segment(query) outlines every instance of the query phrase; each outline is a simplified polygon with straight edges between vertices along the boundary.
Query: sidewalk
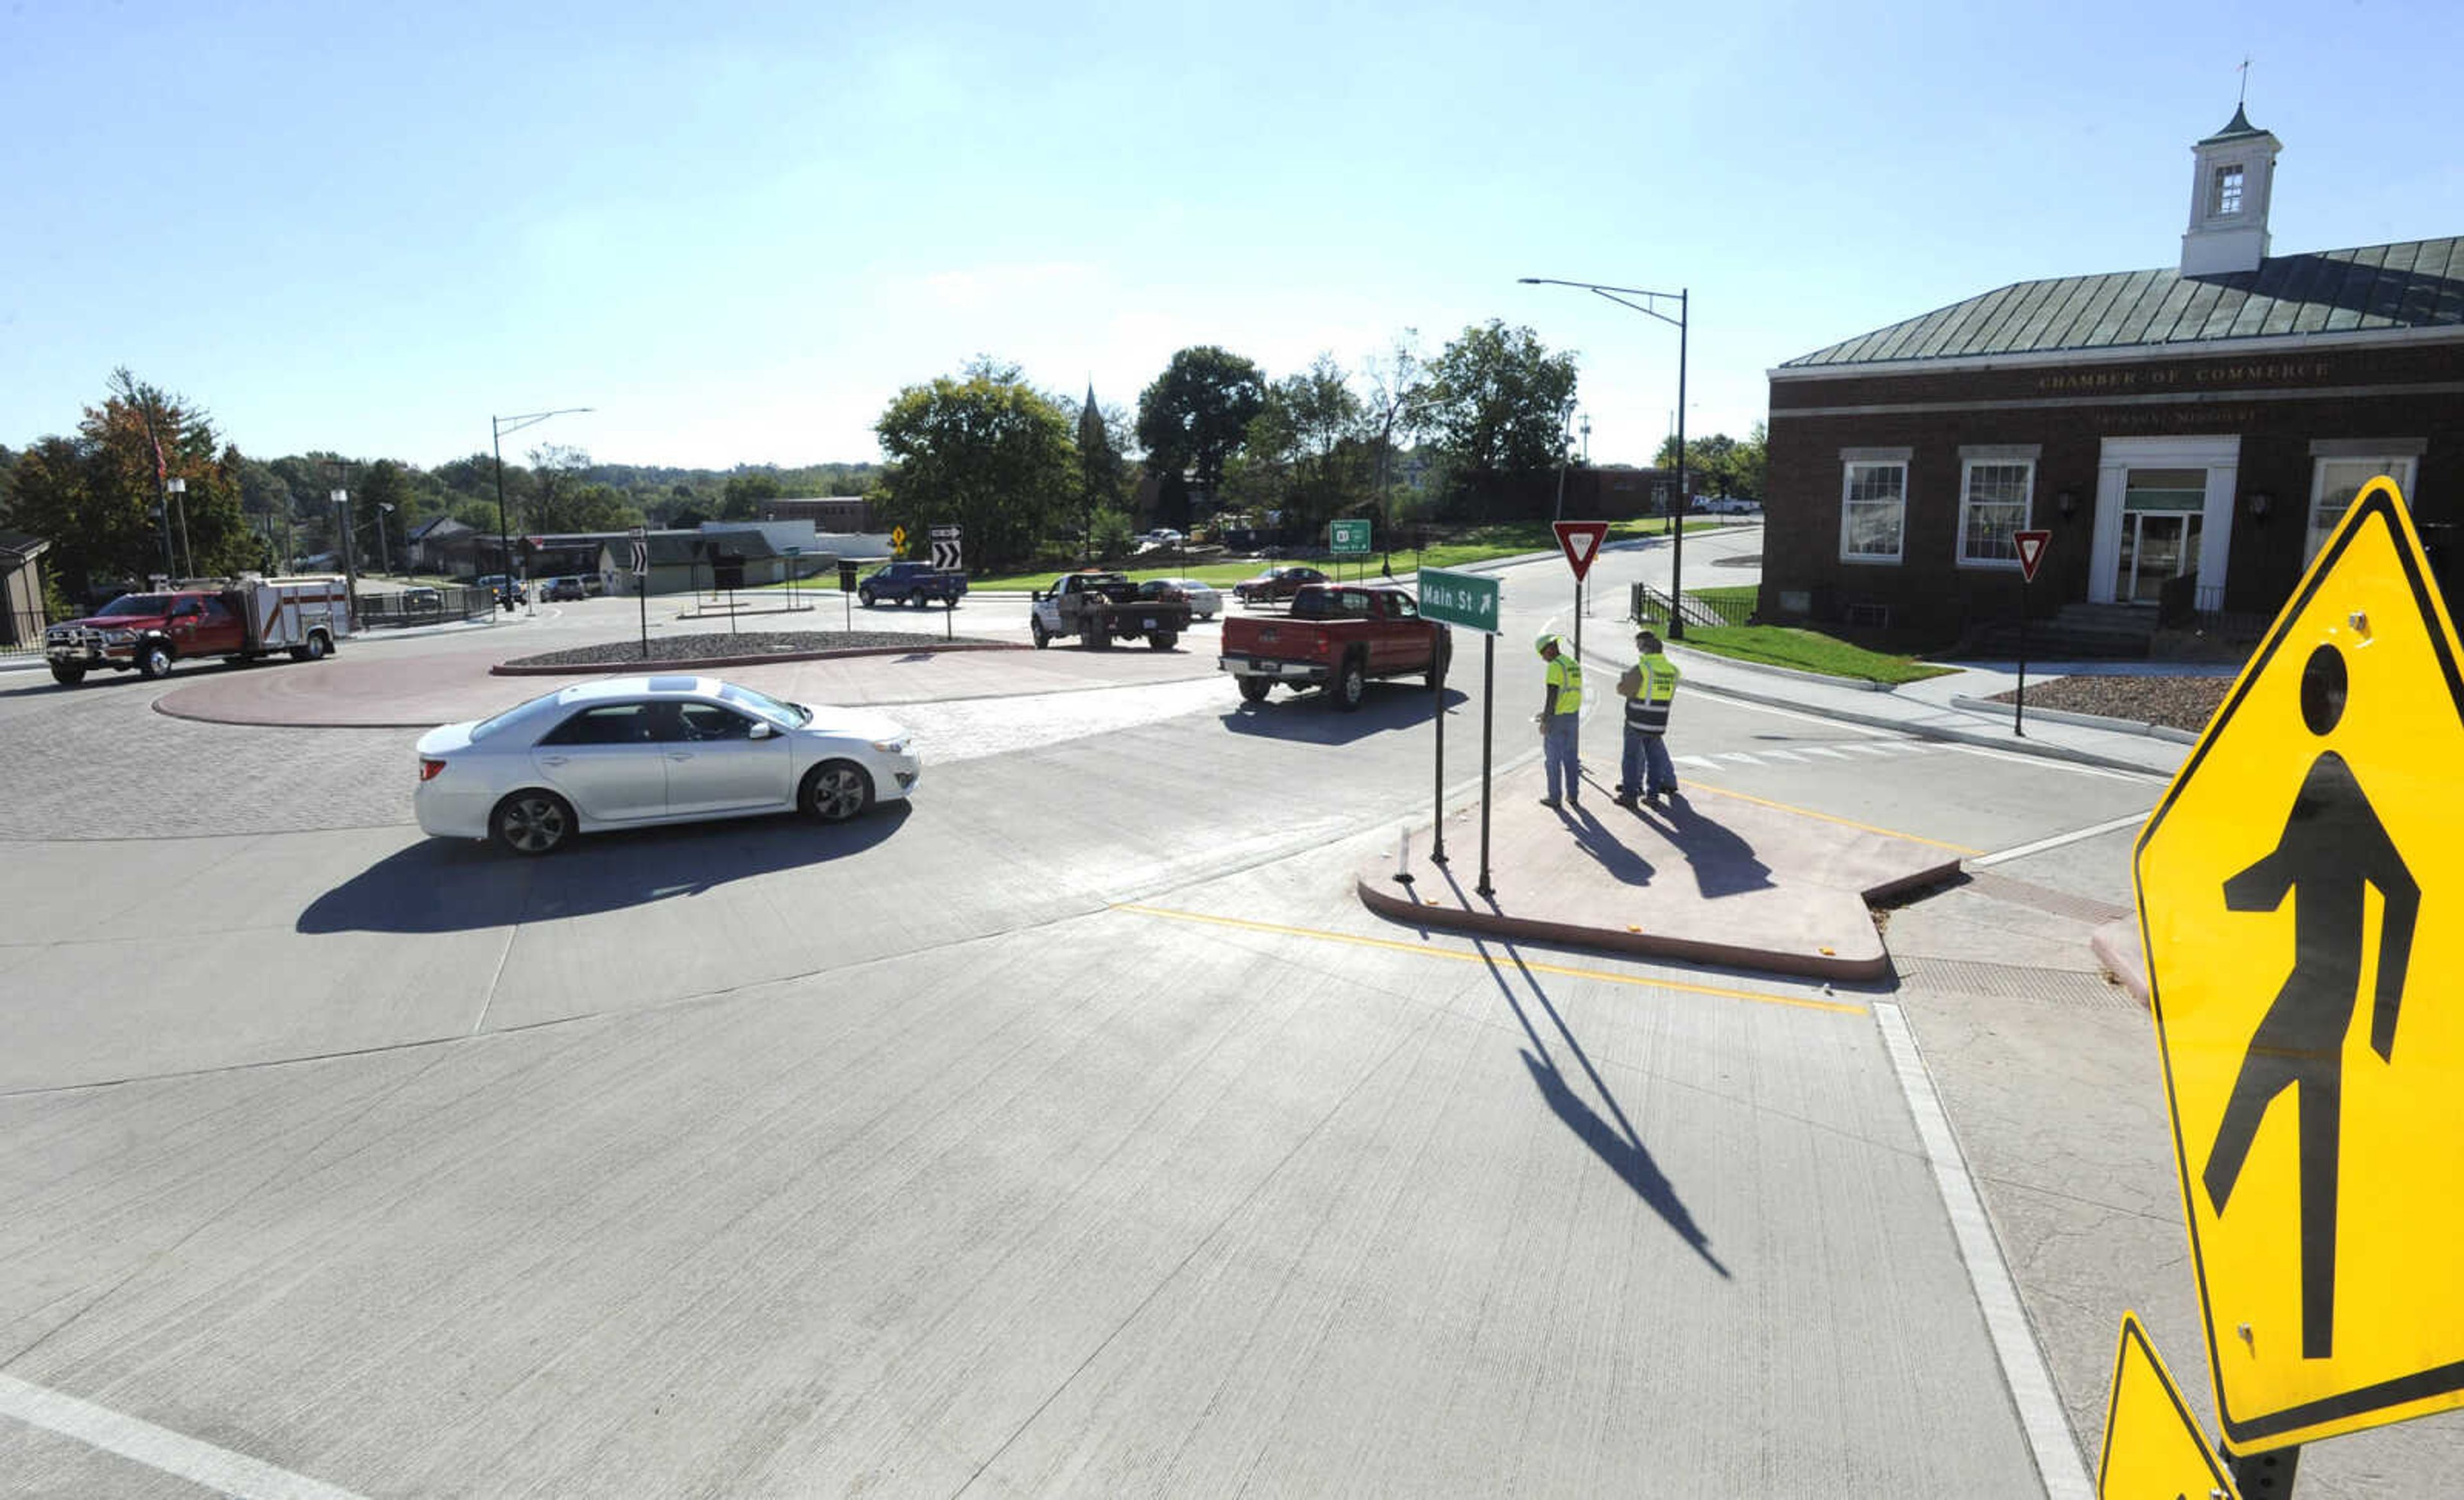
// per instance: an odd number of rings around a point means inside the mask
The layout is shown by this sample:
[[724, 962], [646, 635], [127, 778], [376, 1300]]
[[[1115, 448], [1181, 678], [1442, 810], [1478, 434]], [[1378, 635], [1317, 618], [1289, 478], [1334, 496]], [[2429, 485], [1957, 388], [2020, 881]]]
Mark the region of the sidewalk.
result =
[[[1743, 663], [1672, 643], [1667, 649], [1683, 670], [1684, 688], [1772, 706], [1800, 709], [1869, 727], [2169, 779], [2185, 760], [2189, 746], [2133, 732], [2030, 717], [2024, 737], [2013, 734], [2008, 709], [1991, 716], [1952, 706], [1953, 698], [1982, 698], [2013, 686], [2015, 675], [1997, 667], [1969, 667], [1947, 675], [1882, 690]], [[1595, 651], [1587, 643], [1585, 657], [1614, 673], [1631, 664], [1631, 653]], [[2030, 671], [2032, 681], [2104, 668], [2105, 664], [2058, 664]]]

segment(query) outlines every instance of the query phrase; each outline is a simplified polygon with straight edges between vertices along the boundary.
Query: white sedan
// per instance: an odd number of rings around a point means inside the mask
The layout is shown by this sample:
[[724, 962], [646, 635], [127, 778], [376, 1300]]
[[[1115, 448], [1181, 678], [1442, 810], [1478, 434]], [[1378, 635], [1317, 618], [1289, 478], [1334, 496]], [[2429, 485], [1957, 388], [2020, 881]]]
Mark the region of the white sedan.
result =
[[1205, 620], [1214, 618], [1221, 609], [1221, 596], [1216, 588], [1202, 582], [1189, 579], [1156, 579], [1140, 585], [1143, 596], [1150, 587], [1173, 589], [1180, 593], [1189, 605], [1194, 619]]
[[414, 808], [420, 827], [432, 836], [491, 839], [518, 854], [545, 854], [586, 831], [801, 810], [827, 823], [858, 817], [879, 801], [906, 799], [921, 775], [907, 729], [877, 714], [789, 704], [742, 686], [709, 677], [659, 675], [606, 679], [561, 689], [481, 721], [443, 726], [420, 738]]

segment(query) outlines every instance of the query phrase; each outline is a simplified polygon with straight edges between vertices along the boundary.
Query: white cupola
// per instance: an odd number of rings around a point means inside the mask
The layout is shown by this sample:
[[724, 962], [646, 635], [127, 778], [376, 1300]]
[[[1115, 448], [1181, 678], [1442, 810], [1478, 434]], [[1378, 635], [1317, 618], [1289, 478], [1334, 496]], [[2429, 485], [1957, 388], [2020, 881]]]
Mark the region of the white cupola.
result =
[[2267, 225], [2274, 165], [2282, 143], [2271, 133], [2252, 125], [2238, 103], [2233, 118], [2221, 131], [2194, 144], [2195, 161], [2189, 227], [2183, 237], [2180, 271], [2186, 277], [2256, 272], [2270, 246]]

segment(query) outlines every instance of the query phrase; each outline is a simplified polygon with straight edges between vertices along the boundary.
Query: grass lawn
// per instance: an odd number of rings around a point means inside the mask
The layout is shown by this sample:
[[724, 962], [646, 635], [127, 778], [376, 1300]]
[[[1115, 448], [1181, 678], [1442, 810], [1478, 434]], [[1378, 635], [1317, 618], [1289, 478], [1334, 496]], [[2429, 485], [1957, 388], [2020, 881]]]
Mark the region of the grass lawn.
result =
[[1688, 627], [1683, 645], [1740, 660], [1773, 665], [1833, 676], [1892, 685], [1946, 674], [1955, 669], [1922, 665], [1914, 657], [1871, 651], [1811, 629], [1773, 626]]
[[[1397, 578], [1401, 581], [1417, 566], [1450, 567], [1533, 552], [1554, 550], [1557, 544], [1549, 522], [1514, 522], [1476, 528], [1462, 539], [1433, 546], [1419, 554], [1402, 548], [1393, 554]], [[1133, 583], [1155, 578], [1187, 577], [1223, 588], [1247, 579], [1277, 562], [1246, 561], [1178, 567], [1168, 564], [1122, 568]], [[1023, 590], [1046, 586], [1058, 570], [970, 579], [971, 590]], [[1611, 540], [1665, 534], [1668, 526], [1665, 518], [1612, 522]], [[1365, 575], [1358, 559], [1331, 560], [1290, 560], [1348, 580]], [[1365, 578], [1376, 581], [1383, 554], [1373, 554], [1366, 560]], [[1721, 522], [1692, 518], [1686, 528], [1689, 534], [1718, 528]]]

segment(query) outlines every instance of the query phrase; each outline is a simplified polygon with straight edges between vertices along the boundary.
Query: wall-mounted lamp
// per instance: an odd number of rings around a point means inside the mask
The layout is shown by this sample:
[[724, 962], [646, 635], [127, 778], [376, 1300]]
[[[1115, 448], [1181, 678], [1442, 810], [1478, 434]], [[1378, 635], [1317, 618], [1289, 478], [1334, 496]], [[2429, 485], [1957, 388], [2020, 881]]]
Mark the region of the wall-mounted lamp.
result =
[[2078, 508], [2078, 500], [2075, 491], [2064, 489], [2057, 492], [2056, 498], [2057, 508], [2061, 518], [2066, 521], [2073, 518]]
[[2272, 496], [2266, 491], [2254, 491], [2249, 495], [2246, 507], [2249, 518], [2255, 523], [2264, 523], [2272, 507]]

